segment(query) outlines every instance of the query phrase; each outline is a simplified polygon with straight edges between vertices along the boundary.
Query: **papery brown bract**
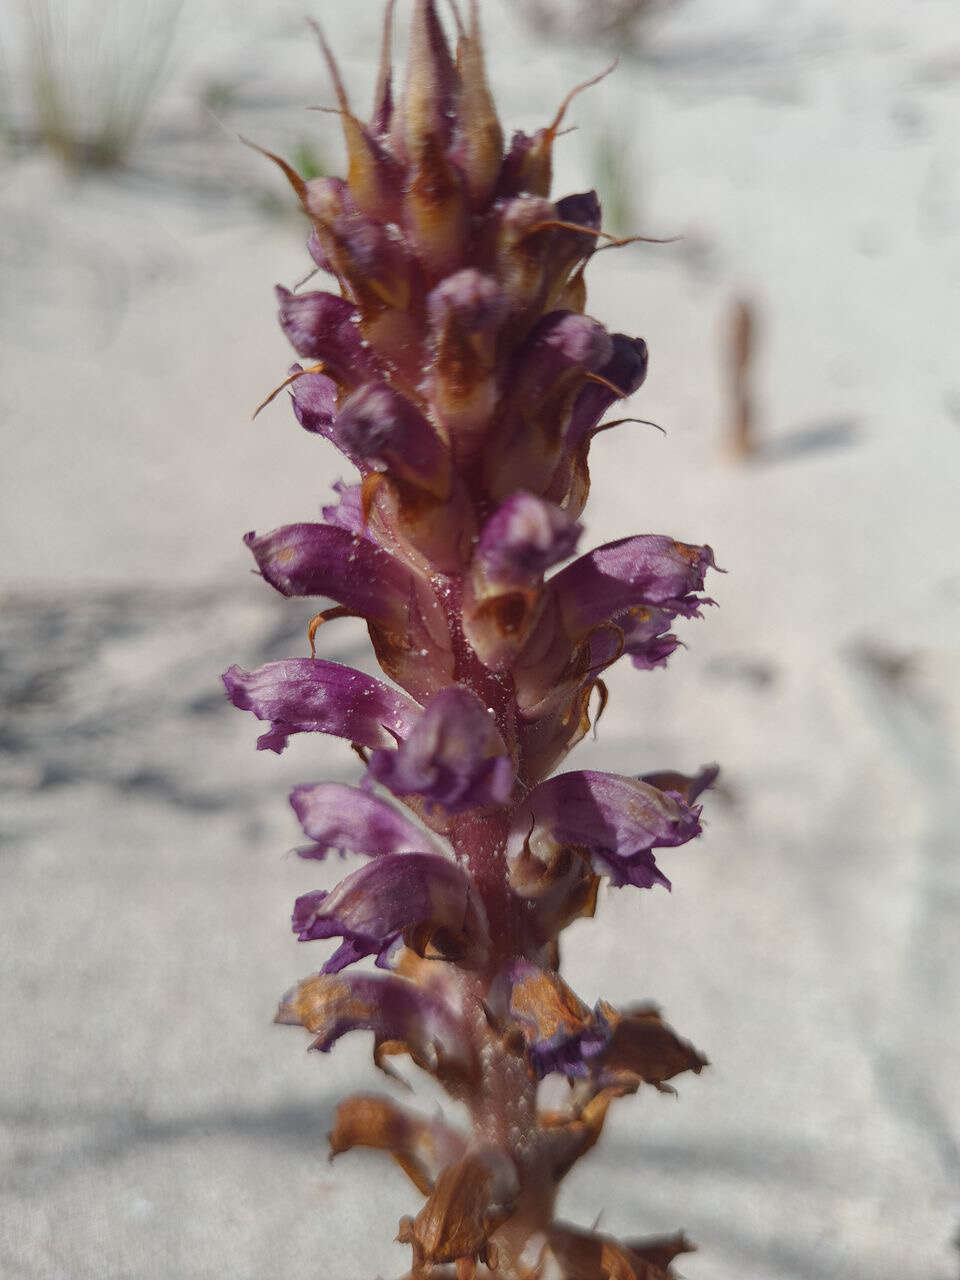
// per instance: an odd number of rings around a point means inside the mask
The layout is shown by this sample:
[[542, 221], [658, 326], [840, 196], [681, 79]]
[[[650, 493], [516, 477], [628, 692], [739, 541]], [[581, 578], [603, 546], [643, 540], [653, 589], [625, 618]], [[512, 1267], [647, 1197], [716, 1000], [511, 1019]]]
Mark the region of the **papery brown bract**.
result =
[[[464, 1107], [465, 1130], [412, 1114], [388, 1099], [359, 1095], [339, 1105], [330, 1140], [333, 1155], [364, 1146], [393, 1156], [426, 1201], [400, 1224], [398, 1239], [412, 1248], [414, 1280], [495, 1275], [505, 1280], [662, 1280], [689, 1244], [681, 1235], [627, 1243], [553, 1220], [558, 1183], [596, 1145], [614, 1101], [702, 1070], [707, 1060], [647, 1003], [624, 1009], [581, 1001], [560, 975], [559, 933], [574, 920], [595, 915], [601, 882], [644, 890], [670, 884], [654, 856], [700, 835], [700, 797], [717, 770], [640, 772], [636, 760], [623, 759], [620, 774], [581, 769], [548, 777], [603, 712], [605, 669], [624, 656], [641, 672], [663, 667], [681, 644], [673, 625], [700, 616], [712, 549], [649, 533], [620, 539], [573, 559], [589, 485], [589, 444], [613, 406], [643, 385], [649, 360], [644, 339], [608, 331], [588, 313], [584, 269], [604, 236], [596, 192], [551, 199], [552, 149], [575, 89], [545, 127], [505, 145], [484, 66], [477, 0], [456, 17], [457, 47], [451, 48], [433, 0], [416, 0], [404, 86], [395, 93], [390, 44], [392, 1], [370, 122], [358, 118], [322, 34], [348, 153], [348, 178], [303, 179], [277, 157], [310, 223], [308, 254], [333, 280], [330, 290], [277, 290], [280, 323], [299, 359], [284, 379], [300, 427], [334, 444], [357, 473], [323, 509], [324, 523], [301, 522], [245, 539], [266, 582], [288, 597], [320, 597], [308, 629], [311, 652], [340, 617], [364, 619], [378, 661], [392, 685], [322, 658], [294, 658], [223, 676], [231, 701], [271, 725], [257, 745], [281, 752], [293, 735], [315, 732], [345, 737], [368, 765], [360, 787], [324, 782], [296, 787], [290, 801], [310, 843], [298, 850], [306, 865], [338, 851], [369, 858], [331, 890], [303, 891], [293, 908], [293, 929], [311, 948], [341, 941], [282, 1001], [276, 1020], [303, 1026], [323, 1053], [351, 1030], [373, 1033], [375, 1063], [386, 1071], [404, 1054]], [[541, 1111], [537, 1083], [548, 1074], [565, 1080], [566, 1101]], [[354, 965], [369, 956], [390, 973], [367, 973]]]

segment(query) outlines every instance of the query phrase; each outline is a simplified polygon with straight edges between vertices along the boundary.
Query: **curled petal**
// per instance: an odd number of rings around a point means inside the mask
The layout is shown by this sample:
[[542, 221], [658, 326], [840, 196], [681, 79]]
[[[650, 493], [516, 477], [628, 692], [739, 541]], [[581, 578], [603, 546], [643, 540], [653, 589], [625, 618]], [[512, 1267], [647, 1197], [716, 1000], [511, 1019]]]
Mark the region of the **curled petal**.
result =
[[398, 795], [420, 795], [430, 806], [439, 805], [452, 814], [476, 807], [505, 804], [513, 788], [514, 768], [493, 717], [474, 693], [460, 686], [453, 686], [434, 695], [412, 730], [395, 751], [377, 750], [369, 761], [369, 776]]
[[378, 376], [375, 363], [362, 341], [359, 325], [360, 313], [354, 305], [345, 299], [325, 292], [310, 292], [295, 294], [277, 285], [280, 325], [299, 357], [321, 362], [336, 381], [348, 389]]
[[515, 966], [510, 1001], [510, 1013], [520, 1026], [534, 1070], [539, 1078], [556, 1071], [571, 1078], [588, 1076], [591, 1071], [591, 1061], [603, 1048], [610, 1035], [605, 1025], [597, 1020], [589, 1008], [577, 997], [556, 972], [521, 961]]
[[435, 992], [427, 991], [400, 977], [358, 974], [317, 974], [295, 986], [281, 1001], [275, 1022], [302, 1026], [316, 1037], [309, 1048], [328, 1053], [339, 1038], [353, 1030], [368, 1030], [374, 1032], [376, 1062], [382, 1064], [386, 1055], [398, 1051], [407, 1052], [415, 1063], [448, 1084], [471, 1076], [475, 1070], [474, 1051], [450, 1005]]
[[465, 1141], [453, 1130], [439, 1120], [430, 1120], [399, 1106], [388, 1097], [356, 1095], [345, 1100], [336, 1108], [333, 1131], [328, 1135], [332, 1158], [359, 1146], [389, 1152], [422, 1194], [429, 1195], [433, 1189], [437, 1175], [444, 1166], [462, 1156]]
[[303, 523], [282, 527], [265, 535], [247, 534], [243, 540], [253, 553], [261, 573], [268, 583], [285, 596], [327, 596], [368, 620], [403, 626], [409, 601], [415, 587], [412, 576], [402, 563], [366, 538], [334, 525]]
[[692, 594], [702, 589], [707, 568], [716, 568], [711, 547], [687, 545], [661, 535], [636, 535], [600, 547], [574, 561], [551, 580], [551, 594], [559, 604], [566, 628], [571, 635], [585, 635], [595, 626], [620, 615], [637, 606], [664, 606], [688, 616], [695, 615], [700, 601]]
[[335, 427], [337, 441], [349, 456], [360, 460], [378, 470], [385, 470], [443, 499], [449, 495], [451, 480], [450, 454], [432, 426], [412, 403], [384, 384], [367, 384], [354, 393], [341, 407]]
[[534, 789], [519, 810], [507, 844], [508, 862], [532, 855], [549, 868], [564, 847], [581, 848], [599, 874], [606, 874], [615, 886], [629, 883], [643, 888], [658, 883], [671, 887], [654, 862], [652, 848], [680, 846], [700, 833], [699, 809], [638, 779], [593, 771], [574, 771], [551, 778]]
[[290, 802], [305, 834], [314, 842], [313, 846], [300, 852], [303, 857], [322, 859], [330, 850], [378, 856], [411, 852], [433, 847], [433, 838], [425, 831], [419, 828], [401, 811], [369, 791], [339, 783], [296, 786], [290, 794]]
[[435, 853], [403, 853], [373, 861], [350, 874], [331, 892], [316, 891], [298, 898], [291, 923], [301, 942], [339, 936], [345, 940], [323, 967], [323, 973], [334, 973], [367, 955], [376, 955], [379, 967], [389, 967], [389, 954], [399, 940], [422, 955], [437, 955], [468, 968], [480, 966], [488, 955], [489, 941], [485, 910], [467, 873], [452, 861]]
[[611, 1030], [599, 1060], [603, 1074], [612, 1078], [633, 1077], [664, 1092], [672, 1092], [665, 1082], [686, 1071], [699, 1074], [709, 1062], [691, 1043], [681, 1038], [663, 1020], [658, 1008], [653, 1005], [641, 1005], [619, 1012], [604, 1001], [597, 1005], [598, 1018]]
[[617, 627], [622, 631], [622, 652], [630, 656], [632, 665], [639, 670], [651, 670], [665, 665], [668, 659], [680, 645], [680, 641], [669, 630], [676, 616], [676, 611], [670, 608], [650, 606], [635, 606], [617, 618]]
[[519, 1184], [515, 1167], [505, 1152], [491, 1144], [470, 1150], [460, 1161], [447, 1167], [440, 1176], [433, 1192], [416, 1219], [403, 1219], [397, 1239], [414, 1247], [414, 1274], [420, 1274], [423, 1266], [479, 1258], [485, 1261], [489, 1236], [514, 1212], [519, 1191]]
[[252, 711], [258, 719], [271, 722], [270, 731], [258, 738], [257, 748], [282, 752], [293, 733], [319, 732], [340, 736], [367, 748], [381, 748], [407, 736], [421, 711], [413, 701], [370, 676], [340, 664], [317, 659], [292, 659], [267, 664], [249, 673], [234, 665], [223, 676], [226, 692], [236, 708]]

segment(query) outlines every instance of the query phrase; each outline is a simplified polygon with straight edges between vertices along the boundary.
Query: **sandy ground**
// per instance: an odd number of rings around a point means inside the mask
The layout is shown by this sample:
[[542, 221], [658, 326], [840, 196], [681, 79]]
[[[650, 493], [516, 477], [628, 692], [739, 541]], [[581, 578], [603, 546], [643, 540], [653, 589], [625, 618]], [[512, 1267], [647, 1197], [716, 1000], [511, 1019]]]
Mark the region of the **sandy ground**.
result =
[[[651, 342], [652, 373], [634, 408], [670, 433], [629, 426], [597, 442], [589, 535], [597, 541], [641, 529], [712, 542], [728, 574], [667, 675], [616, 671], [599, 739], [581, 746], [575, 764], [634, 772], [720, 759], [725, 769], [703, 842], [664, 856], [674, 893], [606, 894], [597, 921], [573, 928], [564, 961], [584, 998], [655, 998], [715, 1064], [672, 1100], [653, 1095], [624, 1103], [601, 1147], [568, 1182], [562, 1212], [628, 1235], [684, 1227], [702, 1246], [682, 1267], [689, 1280], [950, 1280], [958, 1271], [951, 1239], [960, 1221], [960, 980], [957, 976], [960, 560], [956, 548], [960, 405], [956, 344], [960, 251], [960, 27], [953, 4], [690, 2], [658, 30], [648, 60], [626, 65], [573, 114], [582, 129], [563, 141], [561, 189], [600, 182], [596, 134], [612, 138], [631, 177], [620, 194], [645, 232], [685, 239], [601, 256], [593, 271], [592, 311]], [[269, 145], [296, 145], [305, 127], [297, 106], [326, 94], [292, 4], [244, 7], [188, 2], [170, 90], [132, 171], [116, 179], [69, 179], [38, 154], [9, 154], [0, 199], [2, 521], [0, 914], [0, 1276], [81, 1280], [394, 1276], [405, 1267], [392, 1227], [417, 1201], [393, 1167], [356, 1155], [327, 1166], [324, 1138], [334, 1100], [349, 1087], [378, 1087], [363, 1037], [310, 1059], [297, 1032], [269, 1025], [278, 994], [317, 961], [287, 933], [291, 898], [323, 883], [287, 853], [298, 837], [283, 796], [290, 783], [357, 774], [341, 744], [297, 740], [280, 760], [253, 751], [254, 727], [223, 704], [218, 672], [304, 651], [305, 607], [273, 598], [249, 573], [240, 533], [315, 515], [343, 464], [276, 406], [252, 424], [249, 410], [284, 370], [288, 351], [272, 324], [270, 286], [303, 274], [302, 227], [270, 210], [283, 191], [230, 136], [243, 129]], [[602, 55], [536, 49], [492, 2], [488, 22], [496, 83], [512, 123], [534, 125]], [[726, 456], [719, 343], [732, 299], [753, 298], [762, 324], [756, 383], [764, 443], [747, 465]], [[367, 79], [376, 5], [325, 14], [352, 76]], [[327, 656], [365, 663], [360, 634], [346, 625], [325, 637]], [[213, 122], [196, 103], [211, 82], [241, 86]]]

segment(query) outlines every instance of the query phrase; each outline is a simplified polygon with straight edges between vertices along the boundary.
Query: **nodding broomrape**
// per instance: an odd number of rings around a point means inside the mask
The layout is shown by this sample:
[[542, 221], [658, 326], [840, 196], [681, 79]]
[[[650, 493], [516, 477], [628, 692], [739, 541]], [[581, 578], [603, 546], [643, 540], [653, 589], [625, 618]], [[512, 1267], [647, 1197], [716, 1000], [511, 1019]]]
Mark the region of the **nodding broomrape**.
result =
[[[624, 1010], [581, 1002], [559, 975], [558, 933], [574, 919], [595, 914], [598, 885], [670, 888], [654, 854], [700, 835], [700, 796], [717, 774], [568, 772], [549, 776], [590, 726], [591, 694], [605, 704], [604, 670], [625, 655], [639, 671], [663, 666], [678, 646], [674, 621], [699, 617], [712, 550], [656, 535], [630, 536], [574, 558], [589, 486], [589, 449], [608, 409], [643, 384], [649, 355], [642, 339], [609, 332], [585, 314], [584, 268], [603, 237], [595, 192], [550, 200], [552, 147], [569, 97], [549, 127], [505, 143], [486, 79], [476, 0], [451, 51], [432, 0], [417, 0], [404, 91], [395, 97], [391, 63], [391, 1], [373, 113], [366, 124], [355, 114], [326, 43], [348, 151], [348, 179], [303, 179], [280, 160], [311, 224], [309, 252], [340, 293], [278, 290], [280, 322], [300, 359], [285, 381], [298, 423], [335, 444], [360, 474], [324, 511], [325, 520], [245, 536], [263, 578], [281, 594], [333, 600], [310, 624], [311, 653], [320, 624], [344, 616], [363, 617], [389, 684], [320, 657], [292, 658], [223, 676], [231, 702], [270, 725], [257, 746], [279, 752], [297, 732], [336, 734], [356, 747], [367, 768], [360, 787], [325, 782], [296, 788], [290, 800], [311, 844], [298, 851], [309, 862], [346, 849], [371, 859], [331, 891], [306, 891], [295, 903], [292, 927], [302, 941], [341, 938], [335, 954], [283, 999], [276, 1020], [303, 1026], [325, 1053], [349, 1030], [373, 1031], [377, 1066], [405, 1053], [465, 1105], [473, 1123], [465, 1134], [367, 1094], [343, 1102], [331, 1140], [334, 1154], [364, 1145], [394, 1156], [426, 1201], [397, 1236], [413, 1248], [412, 1277], [497, 1275], [504, 1280], [657, 1280], [690, 1245], [682, 1236], [623, 1242], [553, 1220], [558, 1181], [598, 1139], [611, 1101], [707, 1064], [647, 1003]], [[538, 1082], [549, 1074], [567, 1079], [566, 1106], [539, 1110]], [[374, 956], [379, 975], [351, 967]]]

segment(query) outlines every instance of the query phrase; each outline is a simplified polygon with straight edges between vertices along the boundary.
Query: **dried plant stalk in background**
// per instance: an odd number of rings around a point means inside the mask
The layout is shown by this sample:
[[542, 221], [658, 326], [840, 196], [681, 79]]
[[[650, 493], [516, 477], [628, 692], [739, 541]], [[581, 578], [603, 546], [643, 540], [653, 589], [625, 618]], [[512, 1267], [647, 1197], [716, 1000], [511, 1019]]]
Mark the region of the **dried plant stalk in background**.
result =
[[[336, 734], [353, 744], [367, 768], [360, 787], [325, 782], [295, 788], [290, 800], [307, 838], [305, 865], [343, 849], [370, 859], [332, 890], [305, 892], [294, 905], [293, 927], [300, 940], [340, 939], [330, 959], [283, 998], [277, 1019], [304, 1027], [322, 1053], [352, 1029], [373, 1032], [375, 1063], [386, 1071], [404, 1053], [466, 1107], [472, 1124], [466, 1133], [374, 1094], [351, 1097], [339, 1106], [330, 1142], [335, 1155], [363, 1145], [392, 1155], [425, 1200], [398, 1233], [412, 1249], [412, 1275], [593, 1280], [657, 1280], [688, 1245], [681, 1236], [623, 1242], [553, 1218], [558, 1183], [598, 1139], [611, 1103], [646, 1085], [664, 1092], [681, 1072], [700, 1072], [706, 1060], [645, 1002], [625, 1009], [582, 1003], [559, 974], [559, 934], [573, 920], [594, 914], [600, 880], [644, 891], [668, 883], [653, 851], [683, 844], [700, 833], [698, 797], [717, 774], [554, 772], [606, 703], [603, 671], [624, 656], [641, 672], [664, 665], [677, 646], [673, 621], [698, 616], [712, 550], [654, 534], [626, 537], [573, 559], [587, 497], [589, 447], [609, 408], [642, 385], [648, 362], [644, 340], [608, 331], [585, 313], [584, 267], [604, 236], [595, 192], [551, 200], [551, 150], [563, 113], [531, 137], [518, 132], [507, 149], [486, 83], [476, 3], [451, 55], [432, 0], [418, 0], [413, 22], [405, 90], [394, 102], [388, 29], [372, 116], [366, 124], [355, 115], [326, 45], [348, 148], [348, 179], [304, 179], [279, 159], [313, 227], [308, 245], [315, 265], [335, 278], [341, 293], [278, 290], [281, 324], [299, 358], [285, 379], [300, 426], [335, 443], [360, 474], [324, 511], [325, 523], [301, 523], [245, 538], [264, 579], [284, 595], [333, 600], [309, 625], [311, 653], [320, 627], [342, 616], [362, 617], [388, 683], [322, 658], [291, 658], [223, 677], [231, 701], [268, 724], [257, 746], [279, 752], [300, 732]], [[561, 1081], [561, 1100], [545, 1111], [537, 1089], [548, 1075]]]

